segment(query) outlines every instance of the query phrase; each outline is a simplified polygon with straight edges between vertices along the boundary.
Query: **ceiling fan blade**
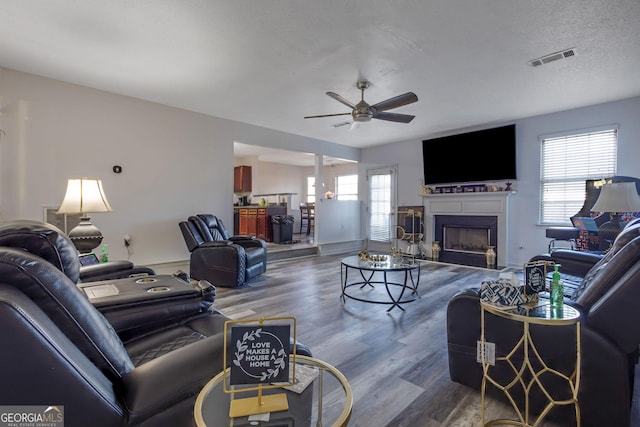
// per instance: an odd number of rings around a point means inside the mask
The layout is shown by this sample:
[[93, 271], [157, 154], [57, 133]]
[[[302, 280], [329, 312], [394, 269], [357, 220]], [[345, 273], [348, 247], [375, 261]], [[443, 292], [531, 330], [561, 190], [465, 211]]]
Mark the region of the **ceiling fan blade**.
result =
[[304, 119], [313, 118], [331, 117], [336, 116], [347, 115], [351, 115], [351, 113], [338, 113], [336, 114], [317, 115], [311, 116], [305, 116]]
[[341, 103], [348, 106], [353, 109], [355, 108], [355, 105], [349, 101], [337, 94], [333, 92], [326, 92], [326, 94]]
[[413, 92], [407, 92], [407, 93], [400, 95], [378, 103], [370, 107], [379, 112], [384, 111], [395, 108], [412, 103], [419, 101], [417, 97]]
[[404, 123], [408, 123], [412, 121], [415, 116], [411, 115], [393, 113], [381, 112], [380, 113], [374, 114], [373, 118], [378, 119], [395, 122]]

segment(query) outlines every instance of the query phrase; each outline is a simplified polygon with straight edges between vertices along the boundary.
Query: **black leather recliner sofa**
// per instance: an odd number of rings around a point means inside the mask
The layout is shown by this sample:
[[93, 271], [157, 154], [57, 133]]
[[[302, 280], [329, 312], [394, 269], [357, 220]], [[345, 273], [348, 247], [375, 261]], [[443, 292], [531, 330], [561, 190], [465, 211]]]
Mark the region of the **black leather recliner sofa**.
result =
[[207, 214], [192, 215], [185, 221], [180, 222], [179, 226], [190, 254], [190, 274], [193, 279], [206, 280], [216, 286], [227, 287], [239, 287], [266, 271], [267, 264], [266, 241], [250, 236], [232, 236], [226, 229], [222, 221], [213, 215]]
[[[0, 374], [3, 384], [0, 390], [0, 401], [4, 405], [64, 405], [66, 426], [116, 426], [133, 425], [156, 426], [194, 426], [193, 407], [196, 396], [204, 384], [222, 370], [224, 321], [228, 318], [213, 308], [211, 298], [196, 299], [197, 304], [165, 304], [161, 301], [138, 300], [139, 308], [138, 315], [131, 316], [131, 304], [126, 305], [127, 316], [122, 321], [129, 321], [131, 325], [119, 325], [129, 332], [122, 336], [89, 299], [78, 284], [79, 264], [76, 248], [61, 231], [47, 224], [25, 221], [0, 225], [1, 230], [16, 228], [21, 232], [11, 234], [16, 239], [10, 242], [6, 234], [0, 253], [0, 340], [4, 344], [0, 350]], [[311, 355], [307, 348], [298, 344], [295, 349], [298, 354]], [[197, 281], [196, 293], [212, 285]], [[174, 284], [188, 289], [191, 284], [184, 282]], [[161, 313], [162, 321], [158, 321], [153, 312]], [[148, 318], [154, 321], [143, 325]]]
[[[85, 282], [98, 281], [112, 279], [119, 279], [129, 277], [137, 277], [155, 275], [155, 271], [151, 267], [135, 265], [130, 261], [126, 260], [115, 260], [109, 262], [90, 265], [80, 265], [79, 272], [76, 282]], [[29, 240], [20, 240], [20, 233], [32, 233], [32, 230], [24, 229], [17, 226], [21, 223], [28, 224], [41, 224], [41, 223], [30, 221], [11, 221], [10, 223], [0, 226], [0, 246], [5, 246], [10, 247], [14, 245], [20, 245]], [[62, 230], [58, 230], [59, 234], [63, 234]]]
[[[569, 298], [573, 298], [573, 294], [581, 284], [584, 278], [594, 266], [605, 257], [606, 252], [589, 252], [566, 249], [556, 249], [548, 253], [540, 254], [535, 256], [530, 259], [531, 262], [538, 261], [544, 261], [553, 264], [560, 264], [564, 285], [564, 292]], [[625, 228], [632, 227], [640, 223], [640, 218], [636, 218], [626, 223]], [[626, 234], [627, 238], [632, 234]]]
[[[578, 395], [582, 426], [629, 426], [635, 369], [640, 339], [640, 224], [636, 221], [628, 226], [618, 235], [611, 249], [592, 266], [570, 297], [565, 297], [565, 303], [578, 308], [581, 313], [581, 377]], [[483, 373], [481, 364], [476, 361], [476, 344], [481, 335], [479, 287], [461, 291], [451, 298], [447, 312], [447, 335], [450, 377], [454, 381], [480, 390]], [[570, 374], [575, 358], [575, 327], [571, 326], [546, 327], [539, 325], [530, 325], [533, 339], [546, 361], [565, 374]], [[495, 342], [496, 357], [505, 355], [522, 335], [522, 324], [488, 314], [485, 320], [487, 342]], [[575, 415], [571, 406], [553, 408], [549, 416], [565, 425], [575, 425]], [[505, 382], [514, 377], [511, 369], [498, 361], [491, 374]], [[547, 401], [534, 387], [530, 402], [534, 411], [539, 411]], [[567, 396], [566, 383], [557, 383], [550, 386], [556, 396]], [[494, 389], [492, 393], [499, 398], [505, 398], [501, 391]], [[522, 360], [522, 355], [516, 355], [516, 360]]]

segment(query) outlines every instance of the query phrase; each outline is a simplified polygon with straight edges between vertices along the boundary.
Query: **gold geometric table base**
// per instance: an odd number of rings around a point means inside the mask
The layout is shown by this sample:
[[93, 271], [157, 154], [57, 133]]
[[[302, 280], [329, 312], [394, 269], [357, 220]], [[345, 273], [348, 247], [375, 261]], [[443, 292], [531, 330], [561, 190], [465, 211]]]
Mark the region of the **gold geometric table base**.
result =
[[[487, 427], [491, 426], [510, 425], [525, 427], [534, 427], [539, 425], [554, 406], [567, 405], [574, 405], [576, 420], [576, 426], [580, 427], [580, 410], [578, 400], [578, 392], [580, 381], [581, 346], [580, 333], [580, 324], [579, 317], [568, 319], [552, 319], [530, 318], [524, 315], [512, 313], [481, 303], [481, 356], [483, 371], [483, 376], [481, 388], [481, 413], [483, 425]], [[496, 363], [500, 361], [509, 365], [515, 375], [512, 381], [504, 385], [497, 382], [489, 374], [490, 365], [485, 359], [485, 310], [495, 315], [523, 323], [523, 335], [506, 356], [494, 358]], [[530, 333], [530, 323], [540, 324], [552, 327], [570, 324], [574, 324], [576, 328], [576, 354], [574, 370], [570, 376], [564, 374], [547, 366], [536, 347]], [[505, 394], [519, 420], [497, 419], [485, 422], [485, 392], [487, 381]], [[571, 399], [555, 400], [544, 386], [540, 378], [544, 374], [550, 374], [561, 378], [567, 382], [571, 392]], [[529, 392], [536, 385], [544, 394], [548, 402], [536, 419], [531, 424], [529, 409]], [[520, 385], [525, 395], [525, 402], [524, 415], [522, 410], [512, 397], [510, 391], [515, 385]], [[523, 352], [524, 358], [520, 366], [516, 366], [512, 360], [520, 348]], [[531, 360], [535, 360], [542, 368], [537, 370], [533, 368]], [[529, 373], [532, 377], [526, 382], [524, 378], [525, 373]]]
[[282, 393], [281, 394], [263, 395], [260, 392], [260, 396], [231, 400], [229, 415], [231, 418], [257, 414], [288, 410], [289, 407], [286, 394]]

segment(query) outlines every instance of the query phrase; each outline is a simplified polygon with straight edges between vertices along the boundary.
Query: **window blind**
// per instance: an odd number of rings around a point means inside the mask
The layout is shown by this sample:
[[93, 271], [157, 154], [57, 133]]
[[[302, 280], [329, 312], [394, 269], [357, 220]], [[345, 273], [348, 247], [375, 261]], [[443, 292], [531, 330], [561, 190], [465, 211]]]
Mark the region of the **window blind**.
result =
[[338, 200], [358, 200], [358, 174], [350, 174], [348, 175], [341, 175], [336, 177], [336, 195]]
[[390, 241], [391, 218], [391, 209], [392, 205], [391, 192], [391, 173], [373, 174], [369, 175], [370, 197], [370, 240], [374, 241], [385, 242]]
[[617, 129], [609, 129], [601, 131], [592, 132], [542, 139], [541, 150], [541, 199], [540, 220], [541, 224], [570, 224], [570, 217], [576, 214], [584, 204], [585, 196], [585, 181], [589, 179], [600, 179], [616, 175], [617, 157]]

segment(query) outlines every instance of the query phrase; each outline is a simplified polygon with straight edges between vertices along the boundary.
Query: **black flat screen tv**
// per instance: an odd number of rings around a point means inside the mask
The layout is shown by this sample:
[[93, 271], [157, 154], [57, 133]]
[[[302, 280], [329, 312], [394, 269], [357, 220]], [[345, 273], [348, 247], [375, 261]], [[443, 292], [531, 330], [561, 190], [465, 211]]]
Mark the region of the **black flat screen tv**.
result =
[[442, 184], [471, 183], [486, 181], [517, 180], [516, 167], [516, 137], [515, 124], [505, 126], [459, 134], [436, 138], [423, 141], [423, 157], [424, 185]]

